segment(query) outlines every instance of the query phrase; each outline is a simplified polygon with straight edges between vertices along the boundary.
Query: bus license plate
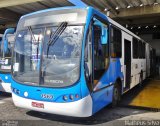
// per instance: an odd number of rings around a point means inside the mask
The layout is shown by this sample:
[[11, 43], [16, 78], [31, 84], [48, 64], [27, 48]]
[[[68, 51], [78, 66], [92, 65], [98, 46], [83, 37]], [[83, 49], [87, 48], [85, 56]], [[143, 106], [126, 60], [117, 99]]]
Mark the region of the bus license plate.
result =
[[33, 102], [32, 103], [32, 107], [43, 108], [44, 108], [44, 104], [43, 103]]

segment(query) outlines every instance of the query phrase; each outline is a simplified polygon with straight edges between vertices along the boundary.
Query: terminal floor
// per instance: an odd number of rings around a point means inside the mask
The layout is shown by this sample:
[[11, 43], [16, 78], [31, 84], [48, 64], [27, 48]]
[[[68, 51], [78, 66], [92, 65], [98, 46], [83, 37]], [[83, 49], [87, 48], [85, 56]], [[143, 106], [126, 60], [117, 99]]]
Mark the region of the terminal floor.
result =
[[[41, 126], [93, 126], [125, 126], [123, 125], [129, 126], [133, 126], [131, 119], [132, 120], [134, 124], [134, 121], [143, 120], [141, 124], [146, 120], [147, 122], [150, 120], [159, 120], [160, 118], [160, 112], [153, 112], [146, 110], [134, 108], [127, 107], [123, 106], [119, 106], [115, 107], [107, 106], [101, 110], [91, 117], [83, 118], [70, 117], [57, 115], [33, 111], [26, 109], [17, 107], [14, 105], [10, 94], [8, 94], [0, 92], [0, 126], [12, 126]], [[131, 101], [136, 97], [132, 94], [137, 94], [138, 97], [139, 93], [151, 82], [145, 82], [147, 83], [139, 88], [139, 86], [137, 86], [132, 90], [126, 93], [122, 99], [122, 101]], [[156, 122], [153, 122], [154, 125], [158, 126], [159, 126], [159, 121], [158, 124]], [[127, 120], [131, 121], [131, 123], [126, 123]]]
[[125, 98], [125, 94], [122, 100], [122, 104], [125, 105], [133, 107], [147, 108], [152, 109], [160, 110], [160, 80], [156, 79], [148, 79], [147, 82], [146, 80], [142, 86], [138, 85], [133, 89], [126, 93], [130, 93], [132, 95], [129, 95], [130, 97]]

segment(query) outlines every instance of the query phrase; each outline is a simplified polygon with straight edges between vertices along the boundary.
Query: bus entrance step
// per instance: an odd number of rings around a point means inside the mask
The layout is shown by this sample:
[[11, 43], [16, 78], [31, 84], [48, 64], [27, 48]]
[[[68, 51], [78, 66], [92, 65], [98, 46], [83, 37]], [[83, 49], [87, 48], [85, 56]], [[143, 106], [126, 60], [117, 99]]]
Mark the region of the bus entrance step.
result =
[[153, 111], [160, 111], [160, 80], [147, 80], [141, 87], [138, 85], [132, 90], [131, 91], [126, 93], [122, 99], [122, 103], [121, 101], [120, 106], [123, 106], [135, 108], [145, 109]]

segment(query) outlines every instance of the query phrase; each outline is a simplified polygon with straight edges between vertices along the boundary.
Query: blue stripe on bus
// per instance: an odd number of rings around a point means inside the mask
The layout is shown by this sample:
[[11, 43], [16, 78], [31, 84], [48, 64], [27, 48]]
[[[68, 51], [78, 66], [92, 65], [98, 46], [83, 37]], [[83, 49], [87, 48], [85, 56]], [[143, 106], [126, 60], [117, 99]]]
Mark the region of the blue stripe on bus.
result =
[[11, 75], [12, 74], [6, 74], [0, 73], [0, 80], [1, 78], [2, 82], [7, 83], [11, 83], [12, 78]]
[[[69, 99], [70, 94], [71, 95], [75, 96], [77, 93], [79, 96], [79, 98], [74, 98], [74, 101], [76, 101], [80, 99], [81, 99], [80, 90], [80, 82], [72, 86], [65, 88], [67, 87], [63, 88], [54, 88], [39, 86], [40, 85], [36, 86], [29, 85], [23, 84], [18, 84], [17, 82], [13, 81], [12, 84], [12, 92], [14, 93], [16, 92], [13, 92], [13, 88], [19, 91], [21, 93], [17, 94], [15, 94], [21, 97], [29, 99], [42, 101], [62, 103], [65, 102], [71, 102], [73, 101]], [[50, 99], [48, 98], [44, 98], [42, 95], [44, 94], [51, 95], [54, 97]], [[65, 95], [68, 99], [67, 101], [63, 100], [63, 96]], [[26, 98], [24, 95], [25, 92], [29, 93], [28, 94], [28, 95]]]

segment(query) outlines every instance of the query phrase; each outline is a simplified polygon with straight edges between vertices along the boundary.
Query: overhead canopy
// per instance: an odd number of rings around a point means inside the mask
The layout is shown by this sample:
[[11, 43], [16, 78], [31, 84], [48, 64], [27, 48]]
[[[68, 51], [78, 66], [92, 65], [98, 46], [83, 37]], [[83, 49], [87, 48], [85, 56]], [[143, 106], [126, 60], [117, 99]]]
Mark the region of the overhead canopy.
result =
[[160, 0], [82, 0], [82, 2], [78, 3], [80, 0], [69, 0], [0, 0], [0, 29], [5, 29], [8, 27], [16, 26], [17, 23], [20, 17], [21, 16], [28, 13], [32, 12], [49, 8], [52, 8], [66, 6], [73, 6], [74, 4], [78, 5], [82, 5], [81, 6], [86, 4], [94, 7], [106, 14], [108, 10], [110, 12], [110, 16], [123, 25], [139, 25], [143, 26], [150, 25], [160, 25], [160, 21], [159, 23], [160, 17]]

